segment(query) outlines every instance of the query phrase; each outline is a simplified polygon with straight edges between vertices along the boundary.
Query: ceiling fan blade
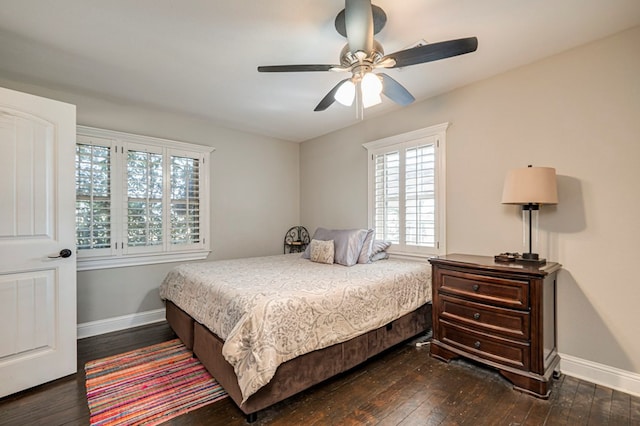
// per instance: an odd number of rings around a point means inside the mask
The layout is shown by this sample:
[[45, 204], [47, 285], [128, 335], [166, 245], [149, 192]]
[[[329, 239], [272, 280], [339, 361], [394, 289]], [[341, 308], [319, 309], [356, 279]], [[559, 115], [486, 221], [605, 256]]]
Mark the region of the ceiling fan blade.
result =
[[366, 56], [373, 50], [373, 38], [374, 28], [372, 6], [370, 0], [345, 0], [345, 24], [348, 42], [350, 51], [354, 53], [360, 51], [365, 52]]
[[329, 71], [335, 68], [339, 68], [340, 65], [314, 64], [312, 65], [284, 65], [262, 66], [258, 66], [258, 72], [302, 72], [325, 71]]
[[408, 90], [394, 79], [388, 75], [383, 73], [376, 74], [382, 77], [383, 87], [383, 94], [396, 103], [402, 106], [410, 105], [415, 99]]
[[478, 41], [476, 37], [459, 39], [429, 44], [392, 53], [382, 58], [383, 61], [389, 58], [395, 60], [395, 65], [388, 68], [397, 68], [417, 64], [429, 62], [456, 56], [476, 51], [478, 45]]
[[329, 91], [325, 97], [319, 103], [313, 111], [324, 111], [335, 102], [335, 95], [338, 90], [342, 84], [343, 84], [350, 79], [348, 78], [341, 81]]

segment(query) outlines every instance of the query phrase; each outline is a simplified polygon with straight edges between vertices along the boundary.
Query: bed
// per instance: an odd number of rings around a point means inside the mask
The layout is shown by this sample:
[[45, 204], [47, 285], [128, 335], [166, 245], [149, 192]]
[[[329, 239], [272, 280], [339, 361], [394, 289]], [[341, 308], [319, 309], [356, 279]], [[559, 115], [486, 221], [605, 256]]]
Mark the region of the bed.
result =
[[250, 421], [255, 420], [258, 411], [351, 368], [390, 347], [428, 330], [431, 326], [431, 269], [428, 262], [391, 259], [348, 267], [342, 265], [313, 262], [295, 253], [275, 256], [183, 264], [171, 270], [160, 287], [160, 295], [166, 302], [167, 321], [179, 337], [224, 388]]

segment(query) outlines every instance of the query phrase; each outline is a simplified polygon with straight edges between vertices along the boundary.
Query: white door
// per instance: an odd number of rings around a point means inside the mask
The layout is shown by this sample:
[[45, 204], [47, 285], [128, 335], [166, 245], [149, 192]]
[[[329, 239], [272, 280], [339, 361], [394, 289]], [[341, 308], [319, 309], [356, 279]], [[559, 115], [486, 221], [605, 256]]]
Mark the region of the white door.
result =
[[[0, 88], [0, 377], [0, 397], [76, 372], [76, 285], [75, 222], [75, 186], [74, 179], [76, 106]], [[64, 248], [71, 251], [70, 257], [57, 257]]]

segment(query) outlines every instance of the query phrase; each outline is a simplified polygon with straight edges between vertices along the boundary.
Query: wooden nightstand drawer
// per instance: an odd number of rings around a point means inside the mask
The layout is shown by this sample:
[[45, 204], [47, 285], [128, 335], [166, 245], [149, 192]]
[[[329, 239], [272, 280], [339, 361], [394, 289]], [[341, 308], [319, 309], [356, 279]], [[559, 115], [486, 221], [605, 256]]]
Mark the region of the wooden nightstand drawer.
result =
[[525, 370], [529, 369], [529, 351], [530, 347], [527, 343], [511, 340], [476, 332], [470, 329], [452, 324], [445, 321], [440, 321], [441, 333], [441, 342], [462, 350], [469, 354], [497, 363], [501, 365], [506, 365]]
[[476, 274], [463, 273], [456, 271], [448, 270], [443, 272], [441, 280], [437, 283], [440, 286], [436, 289], [443, 293], [465, 297], [477, 301], [495, 305], [518, 309], [529, 309], [529, 289], [528, 282], [511, 279], [493, 277]]
[[498, 334], [507, 337], [529, 340], [530, 336], [530, 315], [528, 311], [522, 311], [495, 307], [465, 300], [445, 295], [441, 295], [439, 299], [440, 305], [438, 308], [442, 319], [458, 323], [474, 329], [492, 334]]

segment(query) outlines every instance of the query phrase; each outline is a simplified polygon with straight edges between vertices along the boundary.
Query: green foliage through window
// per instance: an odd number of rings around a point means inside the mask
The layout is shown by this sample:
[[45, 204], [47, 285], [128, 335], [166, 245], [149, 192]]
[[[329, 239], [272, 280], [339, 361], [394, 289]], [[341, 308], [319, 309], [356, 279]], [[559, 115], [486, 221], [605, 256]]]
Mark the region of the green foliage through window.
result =
[[77, 249], [86, 249], [109, 248], [111, 244], [111, 155], [109, 147], [81, 144], [76, 144], [76, 229]]

